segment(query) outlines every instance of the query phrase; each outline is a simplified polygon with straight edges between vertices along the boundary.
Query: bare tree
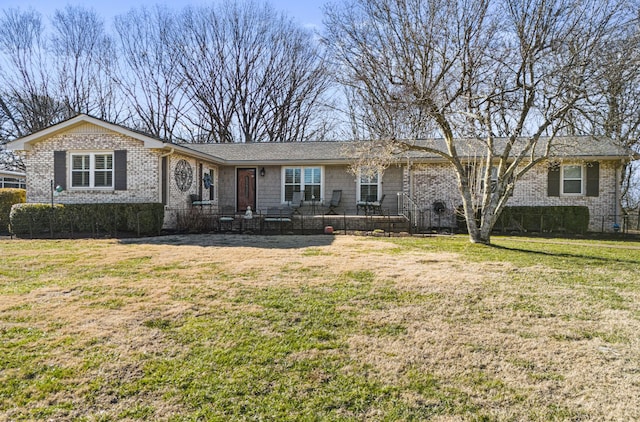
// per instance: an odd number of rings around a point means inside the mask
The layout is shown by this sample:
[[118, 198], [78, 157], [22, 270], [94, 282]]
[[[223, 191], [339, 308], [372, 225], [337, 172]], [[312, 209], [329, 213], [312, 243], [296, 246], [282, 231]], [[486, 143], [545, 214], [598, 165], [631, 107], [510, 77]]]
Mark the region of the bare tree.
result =
[[171, 47], [171, 41], [175, 36], [175, 13], [166, 7], [158, 6], [150, 9], [142, 7], [115, 18], [115, 28], [119, 38], [119, 48], [123, 65], [115, 79], [125, 94], [123, 99], [133, 113], [133, 126], [156, 137], [171, 140], [180, 137], [180, 117], [185, 114], [188, 106], [183, 90], [178, 58], [175, 49]]
[[4, 65], [0, 69], [0, 83], [3, 100], [2, 110], [6, 117], [6, 124], [3, 128], [6, 138], [22, 136], [44, 128], [66, 117], [64, 106], [52, 94], [52, 77], [49, 67], [43, 23], [39, 14], [33, 11], [23, 12], [17, 9], [9, 9], [4, 12], [0, 22], [0, 49]]
[[[631, 8], [628, 12], [631, 16], [635, 11], [637, 19], [622, 22], [615, 31], [610, 32], [600, 51], [600, 59], [594, 65], [600, 76], [595, 79], [591, 94], [580, 108], [578, 120], [581, 126], [593, 133], [598, 134], [619, 144], [640, 153], [640, 71], [640, 9], [636, 6], [635, 10]], [[622, 187], [622, 202], [628, 207], [638, 207], [640, 199], [638, 181], [637, 166], [626, 165]]]
[[172, 43], [178, 51], [185, 90], [194, 105], [190, 120], [196, 131], [195, 138], [205, 142], [250, 142], [307, 140], [313, 117], [328, 86], [328, 76], [317, 46], [313, 41], [311, 34], [294, 25], [291, 20], [277, 13], [270, 7], [249, 1], [243, 4], [226, 2], [217, 7], [186, 8], [180, 17], [176, 37]]
[[[555, 135], [565, 128], [566, 117], [587, 94], [586, 90], [596, 76], [591, 66], [607, 33], [619, 22], [619, 4], [614, 1], [588, 0], [389, 0], [353, 0], [342, 8], [334, 5], [326, 9], [326, 43], [341, 66], [343, 80], [364, 106], [363, 119], [371, 137], [393, 141], [398, 149], [426, 151], [443, 157], [454, 169], [471, 242], [489, 243], [491, 231], [518, 180], [533, 166], [553, 154]], [[429, 137], [435, 133], [442, 139], [442, 144], [406, 141]], [[474, 192], [475, 176], [480, 170], [481, 192]]]
[[67, 109], [67, 114], [72, 115], [78, 113], [90, 114], [100, 118], [107, 119], [113, 118], [114, 102], [115, 100], [111, 82], [107, 79], [107, 74], [114, 61], [113, 54], [112, 41], [105, 33], [103, 20], [93, 11], [77, 6], [68, 6], [64, 9], [56, 11], [52, 19], [53, 30], [49, 47], [51, 59], [55, 64], [55, 70], [56, 85], [52, 87], [52, 92]]
[[181, 57], [180, 64], [186, 91], [193, 106], [193, 113], [188, 116], [193, 128], [192, 138], [197, 142], [233, 142], [232, 126], [234, 109], [237, 102], [237, 92], [231, 88], [228, 76], [231, 72], [229, 60], [231, 43], [225, 30], [222, 18], [211, 8], [202, 9], [186, 8], [180, 16], [179, 26], [182, 30], [175, 33], [176, 38], [173, 44]]

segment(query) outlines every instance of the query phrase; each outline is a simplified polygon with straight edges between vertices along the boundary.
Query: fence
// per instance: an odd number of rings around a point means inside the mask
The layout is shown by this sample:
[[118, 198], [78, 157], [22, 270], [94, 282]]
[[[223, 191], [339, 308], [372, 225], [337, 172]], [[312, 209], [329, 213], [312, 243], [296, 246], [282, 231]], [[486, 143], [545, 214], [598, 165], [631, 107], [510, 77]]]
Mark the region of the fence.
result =
[[340, 213], [334, 214], [328, 214], [325, 209], [307, 210], [303, 209], [297, 212], [291, 213], [289, 209], [284, 208], [281, 215], [267, 214], [260, 210], [254, 212], [251, 219], [246, 219], [242, 213], [224, 214], [218, 211], [213, 207], [191, 207], [187, 208], [167, 210], [171, 217], [178, 232], [196, 233], [217, 232], [251, 233], [258, 234], [315, 234], [324, 233], [328, 226], [330, 231], [347, 233], [360, 232], [375, 232], [379, 233], [406, 232], [411, 230], [406, 217], [390, 214], [389, 209], [383, 209], [380, 214], [357, 214], [357, 209], [342, 209]]
[[[576, 222], [551, 217], [545, 214], [533, 212], [519, 215], [518, 219], [499, 219], [494, 228], [494, 233], [505, 234], [534, 233], [555, 234], [585, 234], [586, 232], [600, 234], [640, 234], [640, 219], [638, 215], [591, 215], [588, 230], [576, 230]], [[418, 212], [417, 216], [411, 216], [414, 223], [413, 231], [421, 233], [432, 232], [446, 232], [459, 233], [466, 232], [466, 224], [462, 215], [454, 211], [450, 211], [438, 213], [430, 210]]]
[[[226, 217], [213, 207], [190, 207], [181, 209], [166, 209], [165, 213], [173, 214], [175, 230], [182, 233], [215, 233], [292, 234], [323, 234], [327, 228], [336, 233], [355, 233], [360, 232], [381, 234], [400, 233], [466, 233], [466, 226], [462, 217], [455, 211], [414, 210], [403, 215], [391, 215], [387, 209], [379, 215], [358, 215], [355, 210], [344, 209], [338, 214], [299, 213], [285, 216], [279, 221], [266, 222], [262, 213], [258, 210], [250, 220], [238, 213]], [[138, 212], [129, 222], [127, 227], [123, 229], [121, 217], [115, 213], [108, 216], [90, 215], [58, 214], [53, 210], [40, 214], [37, 219], [24, 220], [21, 227], [13, 227], [13, 231], [24, 237], [36, 238], [51, 237], [65, 238], [142, 236], [153, 234], [141, 228], [141, 223], [151, 218], [144, 211]], [[494, 228], [494, 232], [502, 234], [534, 233], [568, 235], [573, 234], [564, 229], [565, 222], [550, 219], [541, 214], [531, 213], [520, 218], [526, 219], [527, 223], [522, 220], [507, 223], [500, 221]], [[591, 215], [589, 231], [593, 233], [640, 235], [640, 215], [635, 213], [621, 216], [611, 215]], [[85, 230], [77, 230], [80, 225]]]
[[116, 210], [109, 214], [101, 213], [93, 213], [63, 212], [55, 207], [40, 211], [18, 221], [14, 219], [11, 223], [11, 234], [25, 238], [80, 238], [123, 237], [156, 235], [160, 233], [157, 219], [161, 218], [151, 210], [143, 210], [132, 213], [120, 213]]
[[621, 230], [623, 233], [636, 234], [640, 234], [640, 213], [635, 213], [633, 214], [628, 214], [624, 215], [621, 219], [622, 224], [621, 226]]

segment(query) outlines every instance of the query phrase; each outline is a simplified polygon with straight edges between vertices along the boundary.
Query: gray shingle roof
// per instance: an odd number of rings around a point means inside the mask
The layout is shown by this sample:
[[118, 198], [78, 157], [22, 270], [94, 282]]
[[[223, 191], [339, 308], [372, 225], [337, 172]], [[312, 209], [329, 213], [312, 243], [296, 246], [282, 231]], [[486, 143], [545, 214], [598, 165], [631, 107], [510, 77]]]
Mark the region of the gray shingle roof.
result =
[[[285, 164], [290, 163], [347, 163], [352, 157], [351, 148], [356, 142], [302, 142], [280, 143], [220, 144], [181, 144], [181, 146], [216, 157], [221, 161], [231, 165], [239, 165], [253, 163]], [[592, 137], [561, 137], [554, 140], [553, 156], [562, 157], [589, 158], [619, 158], [630, 157], [630, 151], [605, 140]], [[461, 157], [484, 155], [483, 144], [475, 139], [470, 141], [458, 143], [458, 152]], [[423, 160], [430, 161], [442, 159], [437, 154], [421, 151], [410, 151], [402, 154], [398, 157], [401, 161], [408, 157], [417, 161]], [[445, 145], [442, 139], [412, 141], [417, 145], [427, 146], [445, 150]], [[542, 151], [547, 140], [542, 138], [537, 151]]]
[[269, 162], [273, 163], [306, 162], [344, 162], [349, 161], [348, 150], [344, 147], [350, 143], [344, 142], [293, 142], [289, 143], [260, 143], [238, 144], [181, 144], [184, 146], [213, 156], [230, 163]]

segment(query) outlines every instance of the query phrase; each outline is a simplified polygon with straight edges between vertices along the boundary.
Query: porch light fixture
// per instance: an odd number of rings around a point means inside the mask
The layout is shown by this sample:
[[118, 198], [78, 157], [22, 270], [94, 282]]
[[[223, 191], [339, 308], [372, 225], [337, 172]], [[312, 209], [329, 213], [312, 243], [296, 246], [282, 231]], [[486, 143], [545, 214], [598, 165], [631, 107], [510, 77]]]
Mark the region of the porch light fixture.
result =
[[265, 169], [263, 166], [260, 171], [260, 176], [263, 177], [264, 177], [266, 172], [265, 173]]

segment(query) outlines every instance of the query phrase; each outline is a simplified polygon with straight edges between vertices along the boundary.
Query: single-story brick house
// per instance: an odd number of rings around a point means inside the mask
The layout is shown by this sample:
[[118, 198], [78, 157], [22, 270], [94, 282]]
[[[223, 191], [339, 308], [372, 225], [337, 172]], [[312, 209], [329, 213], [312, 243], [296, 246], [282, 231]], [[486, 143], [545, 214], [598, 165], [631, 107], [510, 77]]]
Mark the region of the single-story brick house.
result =
[[[294, 192], [301, 191], [305, 202], [317, 212], [325, 211], [334, 190], [342, 190], [339, 213], [358, 213], [357, 203], [372, 195], [383, 202], [385, 211], [394, 215], [402, 213], [408, 200], [417, 208], [431, 210], [435, 203], [454, 210], [460, 203], [453, 171], [443, 159], [435, 155], [410, 153], [401, 157], [378, 177], [364, 178], [355, 176], [347, 170], [352, 162], [347, 142], [262, 143], [244, 144], [178, 144], [165, 142], [142, 133], [86, 115], [78, 116], [9, 143], [8, 148], [21, 155], [26, 166], [27, 203], [46, 203], [50, 200], [52, 184], [62, 189], [55, 199], [58, 203], [86, 203], [159, 202], [165, 205], [165, 228], [175, 227], [177, 213], [196, 204], [219, 209], [227, 205], [242, 213], [250, 205], [254, 211], [290, 204]], [[591, 217], [590, 230], [612, 229], [621, 215], [619, 202], [622, 168], [632, 157], [625, 149], [590, 138], [575, 138], [565, 150], [558, 149], [553, 165], [543, 163], [533, 168], [517, 184], [509, 205], [580, 205], [589, 207]]]

